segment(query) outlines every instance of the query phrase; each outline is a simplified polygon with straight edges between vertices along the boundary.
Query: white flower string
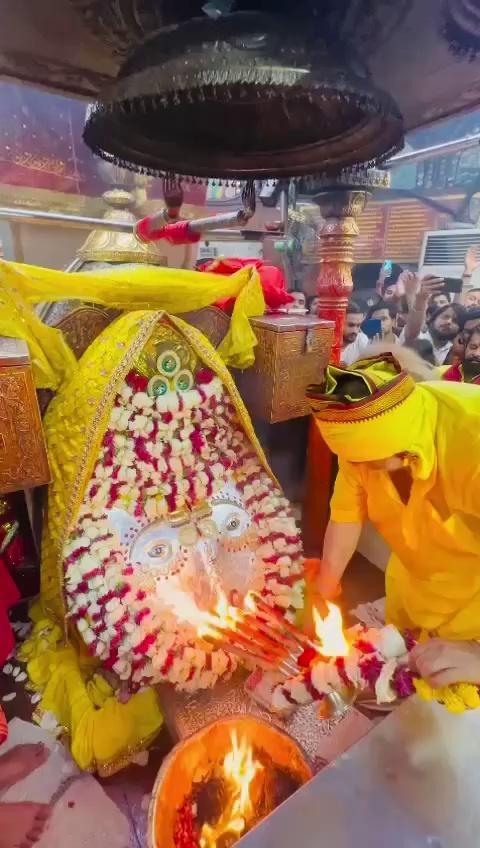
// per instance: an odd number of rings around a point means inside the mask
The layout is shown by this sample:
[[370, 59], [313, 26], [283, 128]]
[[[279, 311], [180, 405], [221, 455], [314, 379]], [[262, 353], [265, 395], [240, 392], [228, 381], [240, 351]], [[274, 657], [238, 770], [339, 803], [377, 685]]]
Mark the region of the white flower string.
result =
[[69, 612], [91, 653], [133, 689], [166, 681], [187, 692], [213, 686], [220, 677], [228, 677], [236, 667], [235, 657], [199, 642], [193, 625], [176, 617], [158, 591], [153, 569], [130, 562], [126, 548], [108, 516], [111, 509], [120, 509], [143, 528], [179, 510], [191, 509], [219, 493], [230, 480], [241, 493], [258, 539], [253, 543], [255, 562], [252, 582], [265, 598], [291, 619], [303, 604], [303, 558], [300, 537], [288, 502], [263, 469], [240, 424], [235, 409], [221, 381], [206, 369], [197, 374], [196, 387], [152, 397], [147, 391], [147, 379], [132, 371], [117, 395], [99, 457], [75, 527], [64, 548], [65, 585]]

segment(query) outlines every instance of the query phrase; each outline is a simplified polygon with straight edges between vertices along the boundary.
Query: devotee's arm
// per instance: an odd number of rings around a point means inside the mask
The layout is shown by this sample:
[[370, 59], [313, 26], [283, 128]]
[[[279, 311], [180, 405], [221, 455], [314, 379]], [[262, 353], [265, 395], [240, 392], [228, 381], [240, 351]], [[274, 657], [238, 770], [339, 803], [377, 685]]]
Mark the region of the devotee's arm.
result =
[[407, 301], [408, 310], [411, 310], [414, 305], [415, 298], [419, 287], [418, 275], [412, 271], [405, 270], [400, 273], [397, 282], [397, 291], [400, 297], [405, 296]]
[[338, 592], [340, 582], [344, 572], [357, 547], [362, 528], [362, 522], [337, 523], [331, 520], [327, 527], [324, 543], [322, 564], [316, 589], [326, 599], [335, 597]]
[[472, 278], [473, 273], [480, 267], [480, 248], [476, 245], [472, 245], [467, 249], [464, 261], [464, 268], [462, 276], [462, 291], [454, 296], [454, 302], [463, 303], [464, 297], [474, 285]]
[[418, 294], [413, 306], [409, 309], [404, 330], [404, 343], [407, 344], [414, 342], [418, 337], [425, 323], [426, 315], [427, 301], [422, 302], [418, 301]]
[[351, 463], [339, 461], [339, 469], [331, 502], [331, 518], [325, 535], [323, 553], [323, 559], [317, 582], [317, 591], [325, 597], [333, 597], [338, 591], [339, 583], [348, 564], [356, 549], [360, 536], [363, 524], [367, 517], [367, 507], [366, 496], [361, 480], [361, 471]]
[[416, 295], [412, 308], [409, 309], [405, 326], [404, 335], [404, 343], [407, 344], [414, 342], [422, 330], [426, 319], [426, 313], [427, 307], [430, 297], [434, 294], [442, 292], [444, 288], [443, 279], [429, 275], [422, 278], [419, 290]]

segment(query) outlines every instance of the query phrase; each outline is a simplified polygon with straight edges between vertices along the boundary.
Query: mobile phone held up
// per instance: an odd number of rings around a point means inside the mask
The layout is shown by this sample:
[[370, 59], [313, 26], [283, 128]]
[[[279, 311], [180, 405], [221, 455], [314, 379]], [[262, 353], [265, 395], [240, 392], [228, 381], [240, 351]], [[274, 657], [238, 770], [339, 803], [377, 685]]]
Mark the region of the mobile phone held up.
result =
[[444, 285], [445, 291], [451, 293], [458, 294], [462, 292], [463, 281], [459, 278], [455, 278], [445, 277], [444, 280]]
[[377, 339], [381, 338], [382, 331], [381, 320], [379, 319], [368, 319], [363, 322], [361, 329], [370, 340]]
[[392, 273], [392, 261], [390, 260], [385, 260], [382, 267], [383, 268], [384, 276], [386, 277], [390, 277]]

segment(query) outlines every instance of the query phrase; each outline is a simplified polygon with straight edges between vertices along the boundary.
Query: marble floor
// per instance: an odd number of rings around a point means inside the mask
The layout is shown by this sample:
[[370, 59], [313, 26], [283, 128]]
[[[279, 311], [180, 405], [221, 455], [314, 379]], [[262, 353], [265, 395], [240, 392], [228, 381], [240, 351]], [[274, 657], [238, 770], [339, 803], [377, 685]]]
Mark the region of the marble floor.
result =
[[[162, 760], [173, 745], [173, 740], [165, 727], [150, 750], [147, 764], [143, 766], [137, 765], [131, 766], [118, 774], [101, 782], [106, 792], [128, 818], [131, 826], [131, 840], [128, 848], [144, 848], [147, 844], [145, 840], [146, 818], [149, 796]], [[384, 595], [384, 574], [360, 555], [356, 554], [349, 566], [343, 582], [343, 595], [341, 604], [345, 612], [360, 604], [378, 599]], [[34, 707], [31, 702], [30, 695], [25, 688], [22, 668], [19, 673], [21, 679], [17, 681], [11, 674], [0, 673], [0, 702], [9, 720], [16, 716], [29, 721]], [[26, 610], [20, 607], [14, 612], [13, 621], [26, 621]], [[12, 662], [13, 666], [18, 667], [18, 663]]]

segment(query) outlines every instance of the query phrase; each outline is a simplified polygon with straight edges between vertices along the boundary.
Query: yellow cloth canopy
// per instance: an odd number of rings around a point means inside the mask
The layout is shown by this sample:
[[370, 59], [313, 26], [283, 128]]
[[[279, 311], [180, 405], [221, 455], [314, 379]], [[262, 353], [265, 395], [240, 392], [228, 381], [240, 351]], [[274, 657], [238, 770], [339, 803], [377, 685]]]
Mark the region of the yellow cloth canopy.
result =
[[256, 339], [249, 322], [250, 317], [262, 315], [266, 308], [259, 276], [255, 268], [247, 266], [230, 277], [192, 271], [163, 268], [112, 268], [105, 271], [73, 273], [0, 261], [0, 335], [25, 339], [29, 346], [37, 387], [55, 389], [75, 371], [75, 357], [60, 332], [43, 324], [34, 311], [34, 305], [45, 302], [77, 299], [125, 311], [161, 309], [173, 315], [196, 310], [214, 304], [217, 300], [232, 297], [236, 298], [228, 332], [219, 349], [219, 354], [228, 366], [246, 369], [253, 364]]

